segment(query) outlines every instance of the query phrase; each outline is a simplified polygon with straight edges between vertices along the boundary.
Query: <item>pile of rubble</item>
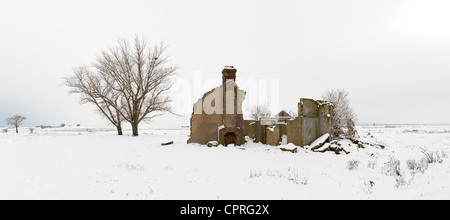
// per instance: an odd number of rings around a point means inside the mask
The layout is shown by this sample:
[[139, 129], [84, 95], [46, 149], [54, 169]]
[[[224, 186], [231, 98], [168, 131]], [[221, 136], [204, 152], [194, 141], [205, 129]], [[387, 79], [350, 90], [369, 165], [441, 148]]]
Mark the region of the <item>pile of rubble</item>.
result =
[[[310, 150], [314, 152], [319, 152], [323, 153], [329, 151], [339, 154], [343, 153], [348, 154], [350, 153], [352, 148], [363, 149], [367, 148], [372, 147], [379, 149], [384, 149], [385, 147], [384, 145], [376, 144], [362, 141], [355, 138], [345, 139], [341, 139], [337, 140], [329, 141], [329, 134], [325, 134], [317, 139], [312, 143], [310, 145], [304, 146], [304, 149]], [[283, 151], [288, 151], [293, 153], [297, 153], [297, 147], [284, 146], [279, 148]]]

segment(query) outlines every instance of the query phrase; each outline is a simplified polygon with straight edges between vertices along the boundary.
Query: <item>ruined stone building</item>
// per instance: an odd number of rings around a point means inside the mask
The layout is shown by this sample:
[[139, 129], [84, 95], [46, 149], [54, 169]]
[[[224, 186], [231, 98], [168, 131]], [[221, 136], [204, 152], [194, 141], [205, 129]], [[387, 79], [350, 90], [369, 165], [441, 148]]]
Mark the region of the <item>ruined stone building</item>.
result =
[[298, 146], [302, 146], [309, 145], [318, 138], [327, 133], [330, 134], [332, 133], [332, 118], [333, 105], [327, 101], [315, 100], [311, 99], [301, 98], [298, 104], [298, 117], [292, 120], [289, 120], [287, 124], [287, 142]]
[[302, 146], [309, 145], [319, 137], [327, 133], [331, 135], [331, 121], [333, 106], [331, 103], [325, 101], [302, 98], [298, 104], [298, 117], [291, 116], [284, 111], [281, 112], [275, 116], [263, 118], [259, 121], [248, 121], [248, 136], [253, 137], [255, 142], [262, 143], [274, 146], [291, 143], [297, 146]]
[[244, 123], [242, 108], [242, 104], [245, 98], [246, 93], [243, 90], [239, 89], [236, 83], [236, 74], [237, 70], [231, 66], [230, 67], [226, 66], [222, 72], [223, 81], [222, 85], [208, 92], [200, 99], [195, 103], [191, 120], [191, 136], [187, 143], [192, 143], [207, 144], [214, 141], [225, 146], [230, 144], [237, 145], [241, 145], [245, 143]]
[[305, 146], [310, 144], [315, 140], [325, 134], [332, 134], [332, 117], [333, 105], [325, 101], [302, 98], [298, 104], [298, 117], [293, 117], [283, 111], [273, 117], [262, 118], [260, 121], [243, 120], [242, 104], [245, 98], [246, 93], [237, 87], [236, 80], [236, 74], [237, 70], [231, 66], [226, 66], [222, 72], [222, 85], [208, 92], [194, 104], [193, 113], [191, 119], [191, 136], [187, 143], [197, 143], [205, 145], [212, 142], [226, 146], [231, 144], [236, 145], [244, 145], [246, 135], [255, 142], [262, 143], [274, 146], [291, 143], [297, 146]]

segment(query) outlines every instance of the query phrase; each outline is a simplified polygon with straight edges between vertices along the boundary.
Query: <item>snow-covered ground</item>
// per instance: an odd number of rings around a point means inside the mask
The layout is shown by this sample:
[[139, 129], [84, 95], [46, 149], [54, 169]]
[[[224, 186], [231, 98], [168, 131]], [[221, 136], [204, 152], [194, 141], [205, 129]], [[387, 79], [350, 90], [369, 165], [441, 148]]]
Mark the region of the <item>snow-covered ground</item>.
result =
[[[113, 129], [71, 128], [35, 129], [31, 135], [29, 128], [22, 128], [19, 134], [15, 134], [13, 128], [4, 134], [0, 128], [0, 199], [450, 199], [450, 126], [402, 126], [398, 127], [359, 127], [358, 131], [363, 141], [387, 146], [382, 150], [374, 147], [358, 148], [349, 141], [341, 144], [349, 144], [350, 154], [337, 155], [333, 152], [318, 153], [299, 148], [298, 153], [284, 152], [275, 147], [251, 143], [241, 147], [209, 147], [193, 144], [186, 144], [189, 130], [176, 129], [172, 130], [144, 129], [139, 137], [123, 136], [116, 136]], [[432, 154], [437, 161], [429, 164], [422, 159], [426, 156], [422, 151]], [[161, 143], [174, 141], [173, 145], [161, 146]]]

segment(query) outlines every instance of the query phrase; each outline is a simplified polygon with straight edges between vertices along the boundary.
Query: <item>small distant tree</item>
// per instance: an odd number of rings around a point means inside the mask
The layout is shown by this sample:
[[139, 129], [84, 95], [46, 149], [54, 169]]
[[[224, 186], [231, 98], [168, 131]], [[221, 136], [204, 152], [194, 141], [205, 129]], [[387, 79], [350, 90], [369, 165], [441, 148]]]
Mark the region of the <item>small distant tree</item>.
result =
[[21, 125], [23, 121], [27, 120], [27, 118], [23, 116], [17, 115], [15, 115], [11, 117], [6, 119], [7, 124], [10, 125], [15, 126], [16, 132], [16, 133], [20, 133], [18, 131], [19, 126]]
[[357, 134], [356, 131], [355, 124], [357, 121], [357, 117], [350, 103], [349, 94], [345, 89], [332, 89], [325, 91], [321, 97], [322, 99], [330, 102], [334, 105], [333, 112], [332, 120], [333, 130], [333, 136], [337, 137], [341, 136], [348, 137], [353, 137]]
[[253, 106], [250, 110], [250, 118], [253, 120], [261, 120], [261, 118], [268, 117], [269, 117], [272, 115], [271, 111], [268, 106], [267, 104], [260, 104]]

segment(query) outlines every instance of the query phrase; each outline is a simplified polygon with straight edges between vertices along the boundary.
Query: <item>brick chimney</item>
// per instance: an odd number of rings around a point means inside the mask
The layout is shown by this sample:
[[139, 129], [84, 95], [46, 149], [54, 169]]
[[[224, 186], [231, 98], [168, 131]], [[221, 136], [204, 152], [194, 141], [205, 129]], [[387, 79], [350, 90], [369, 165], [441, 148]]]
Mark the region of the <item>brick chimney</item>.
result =
[[233, 67], [235, 66], [225, 66], [222, 72], [223, 81], [223, 85], [227, 80], [233, 80], [235, 83], [236, 79], [236, 74], [237, 70]]

